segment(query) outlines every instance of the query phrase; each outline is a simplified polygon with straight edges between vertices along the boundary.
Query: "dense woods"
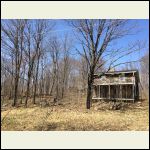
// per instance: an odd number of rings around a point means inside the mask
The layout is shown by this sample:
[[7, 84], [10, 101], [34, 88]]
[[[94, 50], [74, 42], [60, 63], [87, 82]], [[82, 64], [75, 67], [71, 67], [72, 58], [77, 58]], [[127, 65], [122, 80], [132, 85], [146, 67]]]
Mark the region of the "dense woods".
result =
[[[124, 48], [113, 49], [113, 42], [132, 33], [135, 28], [136, 27], [127, 25], [128, 20], [107, 20], [103, 19], [95, 20], [90, 20], [87, 19], [83, 20], [70, 20], [64, 21], [69, 27], [73, 28], [73, 35], [65, 34], [63, 38], [60, 37], [51, 33], [56, 30], [55, 23], [48, 20], [2, 20], [1, 27], [1, 93], [2, 103], [9, 99], [13, 107], [23, 103], [25, 107], [28, 107], [28, 100], [30, 99], [34, 105], [36, 103], [36, 99], [45, 95], [52, 96], [55, 102], [61, 100], [71, 92], [82, 93], [87, 96], [86, 107], [89, 109], [91, 105], [92, 87], [94, 73], [105, 72], [109, 71], [118, 66], [135, 63], [134, 64], [138, 63], [141, 74], [141, 83], [144, 92], [148, 98], [149, 83], [147, 82], [149, 78], [149, 54], [147, 53], [139, 59], [127, 60], [123, 62], [118, 61], [124, 57], [136, 52], [141, 51], [147, 47], [144, 41], [136, 41], [128, 45]], [[81, 47], [75, 45], [76, 41]]]

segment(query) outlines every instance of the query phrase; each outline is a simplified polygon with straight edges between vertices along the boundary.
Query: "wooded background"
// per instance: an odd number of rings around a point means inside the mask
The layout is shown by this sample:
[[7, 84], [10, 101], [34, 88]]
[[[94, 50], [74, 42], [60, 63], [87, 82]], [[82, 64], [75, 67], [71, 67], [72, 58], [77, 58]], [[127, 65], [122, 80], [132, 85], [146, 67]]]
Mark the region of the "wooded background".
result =
[[[126, 69], [138, 69], [140, 73], [140, 78], [141, 90], [145, 97], [149, 98], [149, 49], [146, 42], [137, 40], [133, 43], [130, 43], [124, 48], [113, 49], [114, 41], [126, 36], [131, 36], [138, 33], [135, 32], [136, 26], [135, 24], [129, 25], [129, 20], [123, 20], [119, 19], [113, 20], [106, 19], [92, 20], [87, 19], [81, 20], [64, 20], [68, 27], [73, 28], [73, 35], [64, 34], [63, 38], [60, 37], [51, 33], [55, 31], [57, 21], [45, 20], [32, 20], [15, 19], [11, 20], [2, 20], [1, 23], [1, 99], [2, 97], [1, 104], [7, 100], [12, 100], [12, 107], [22, 103], [27, 107], [28, 100], [32, 98], [32, 103], [36, 105], [36, 98], [44, 95], [51, 96], [57, 101], [64, 98], [69, 93], [73, 92], [87, 95], [87, 108], [90, 108], [90, 103], [91, 101], [93, 77], [94, 73], [105, 72], [112, 70], [118, 66], [121, 66], [119, 70]], [[143, 51], [144, 48], [148, 51], [138, 59], [128, 60], [121, 62], [117, 60], [123, 60], [123, 57], [130, 55], [136, 52]]]

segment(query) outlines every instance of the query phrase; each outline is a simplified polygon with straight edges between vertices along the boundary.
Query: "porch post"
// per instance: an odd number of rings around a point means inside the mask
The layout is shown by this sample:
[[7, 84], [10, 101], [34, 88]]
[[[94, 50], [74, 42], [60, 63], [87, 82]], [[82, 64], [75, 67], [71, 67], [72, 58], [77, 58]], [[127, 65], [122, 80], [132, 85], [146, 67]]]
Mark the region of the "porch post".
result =
[[126, 93], [126, 100], [127, 98], [127, 85], [125, 85]]
[[100, 84], [99, 86], [99, 99], [101, 95], [100, 92]]
[[110, 99], [110, 83], [109, 85], [109, 101]]
[[134, 94], [135, 95], [134, 91], [135, 92], [134, 88], [134, 84], [132, 85], [133, 89], [133, 100], [134, 98], [133, 103], [135, 99], [135, 98]]
[[[135, 78], [134, 78], [134, 82], [132, 86], [133, 86], [133, 100], [134, 98], [133, 103], [135, 99], [135, 89], [134, 91], [135, 85]], [[136, 77], [135, 76], [134, 71], [133, 73], [133, 77]]]
[[122, 100], [122, 85], [120, 85], [120, 97]]

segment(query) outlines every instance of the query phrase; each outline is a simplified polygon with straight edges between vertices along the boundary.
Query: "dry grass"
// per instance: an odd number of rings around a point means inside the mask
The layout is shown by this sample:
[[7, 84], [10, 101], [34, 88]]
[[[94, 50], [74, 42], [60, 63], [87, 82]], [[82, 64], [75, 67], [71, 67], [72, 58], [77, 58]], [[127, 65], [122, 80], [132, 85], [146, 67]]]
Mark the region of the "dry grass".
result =
[[39, 106], [33, 106], [29, 108], [25, 108], [21, 107], [17, 108], [13, 108], [8, 114], [9, 109], [1, 112], [3, 118], [7, 113], [7, 115], [3, 121], [1, 126], [3, 130], [24, 131], [22, 130], [29, 131], [43, 131], [41, 130], [48, 131], [60, 131], [64, 130], [71, 131], [108, 131], [126, 131], [128, 130], [145, 131], [149, 130], [149, 118], [148, 103], [149, 102], [145, 101], [141, 103], [130, 104], [129, 107], [124, 110], [120, 110], [116, 111], [114, 110], [110, 110], [102, 108], [102, 102], [94, 103], [92, 108], [88, 112], [85, 108], [85, 103], [83, 100], [79, 102], [72, 101], [64, 103], [61, 102], [57, 105], [52, 106], [44, 108], [40, 108]]

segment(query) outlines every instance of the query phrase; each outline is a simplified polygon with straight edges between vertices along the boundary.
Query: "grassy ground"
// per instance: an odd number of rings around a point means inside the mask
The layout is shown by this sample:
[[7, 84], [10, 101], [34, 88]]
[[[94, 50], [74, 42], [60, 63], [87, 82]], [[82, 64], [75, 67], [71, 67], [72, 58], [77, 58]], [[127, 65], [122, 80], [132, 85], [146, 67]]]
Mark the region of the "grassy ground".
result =
[[53, 105], [48, 107], [42, 108], [36, 105], [28, 108], [23, 108], [23, 107], [4, 109], [1, 113], [3, 121], [2, 120], [1, 126], [2, 130], [24, 131], [64, 131], [62, 130], [72, 131], [127, 131], [134, 130], [139, 131], [145, 131], [149, 130], [149, 117], [148, 102], [147, 100], [140, 103], [130, 104], [123, 110], [108, 110], [105, 106], [109, 104], [102, 102], [97, 102], [93, 104], [91, 110], [87, 111], [85, 108], [85, 103], [84, 99], [75, 101], [73, 98], [72, 101], [68, 101], [60, 102], [56, 105]]

